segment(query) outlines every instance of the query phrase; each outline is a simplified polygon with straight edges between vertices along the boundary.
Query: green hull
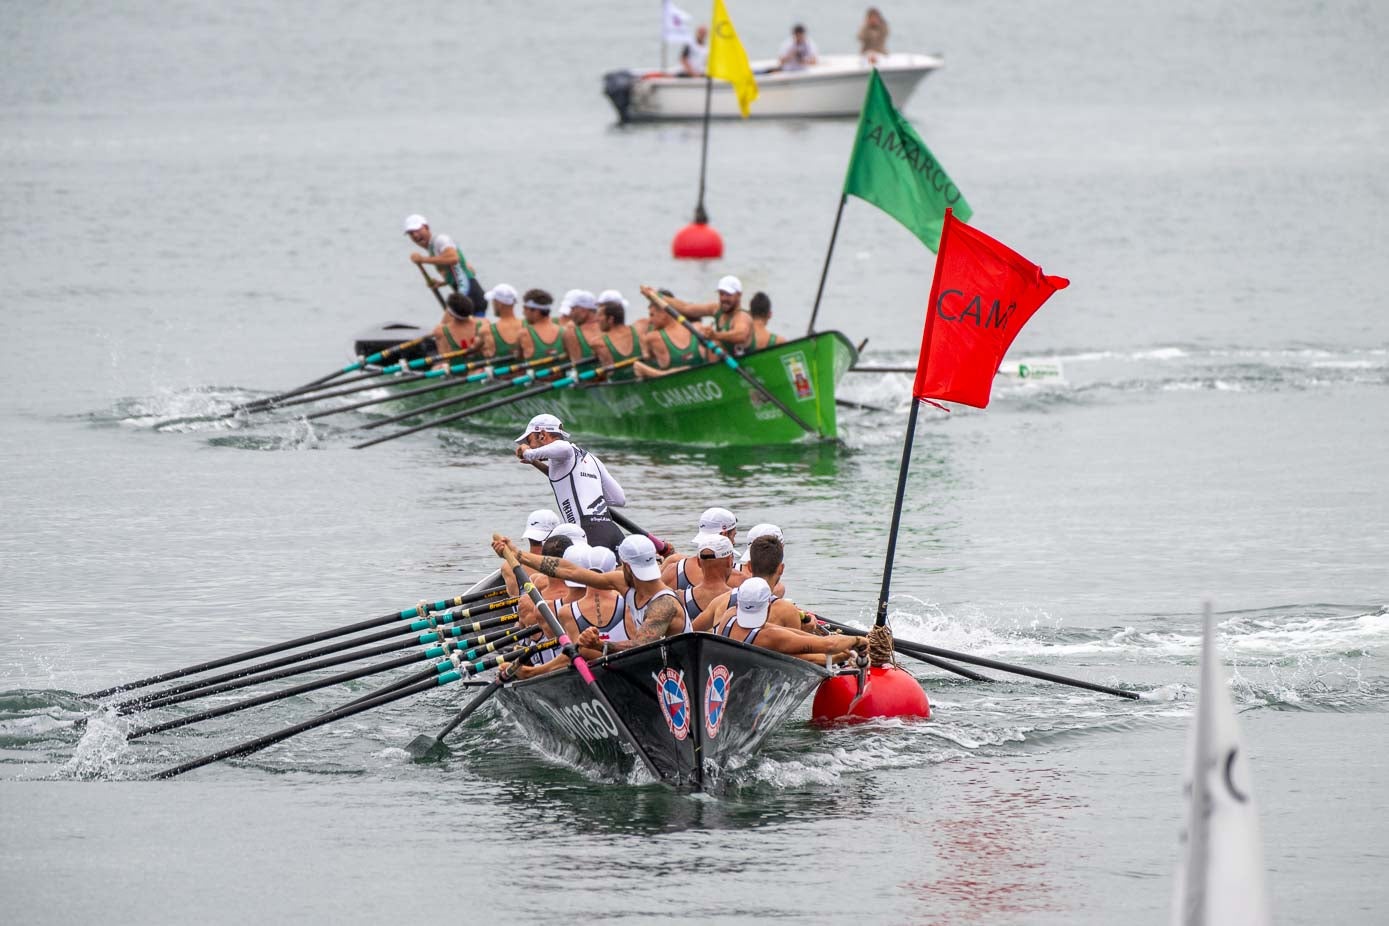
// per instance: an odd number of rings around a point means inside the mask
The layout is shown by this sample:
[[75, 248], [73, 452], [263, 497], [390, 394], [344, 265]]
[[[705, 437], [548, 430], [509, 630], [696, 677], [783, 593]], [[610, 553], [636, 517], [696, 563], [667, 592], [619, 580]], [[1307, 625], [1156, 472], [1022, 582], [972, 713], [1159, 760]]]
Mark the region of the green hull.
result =
[[[724, 363], [712, 363], [651, 380], [604, 383], [557, 389], [457, 421], [455, 427], [494, 426], [518, 433], [531, 416], [542, 413], [556, 414], [575, 433], [640, 441], [712, 446], [749, 446], [783, 444], [818, 437], [808, 434]], [[740, 365], [807, 423], [819, 429], [825, 440], [838, 438], [835, 396], [838, 383], [858, 355], [844, 335], [832, 331], [782, 343], [739, 359]], [[417, 404], [463, 394], [470, 387], [458, 386], [405, 401]], [[468, 407], [461, 405], [432, 414], [442, 415]]]

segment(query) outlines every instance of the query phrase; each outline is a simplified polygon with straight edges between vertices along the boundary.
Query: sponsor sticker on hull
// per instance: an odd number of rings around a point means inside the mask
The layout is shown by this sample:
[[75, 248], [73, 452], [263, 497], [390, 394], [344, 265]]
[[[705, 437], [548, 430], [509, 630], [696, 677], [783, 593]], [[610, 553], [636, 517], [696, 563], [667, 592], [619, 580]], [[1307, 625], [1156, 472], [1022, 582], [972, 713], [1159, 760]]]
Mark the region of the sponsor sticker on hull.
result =
[[704, 697], [704, 722], [707, 735], [711, 739], [716, 737], [724, 715], [729, 695], [732, 672], [724, 665], [711, 666], [708, 669], [708, 673]]
[[690, 731], [690, 709], [688, 692], [683, 678], [684, 672], [669, 667], [651, 675], [656, 683], [658, 698], [672, 735], [678, 740], [686, 739]]

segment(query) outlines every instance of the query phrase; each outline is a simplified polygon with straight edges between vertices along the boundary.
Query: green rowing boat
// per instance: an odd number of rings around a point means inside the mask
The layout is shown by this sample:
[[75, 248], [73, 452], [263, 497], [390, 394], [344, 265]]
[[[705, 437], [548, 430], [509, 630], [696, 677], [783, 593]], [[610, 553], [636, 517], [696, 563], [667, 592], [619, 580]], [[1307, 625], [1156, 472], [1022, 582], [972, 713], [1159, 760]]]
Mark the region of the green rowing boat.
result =
[[[557, 388], [457, 421], [458, 428], [477, 424], [515, 431], [534, 414], [553, 413], [576, 433], [640, 441], [712, 446], [746, 446], [784, 444], [817, 437], [806, 432], [725, 364], [717, 362], [687, 369], [655, 379], [606, 382]], [[824, 331], [739, 357], [739, 364], [787, 406], [829, 440], [837, 439], [836, 387], [858, 356], [853, 346], [840, 332]], [[396, 403], [400, 410], [464, 394], [477, 387], [462, 384]], [[530, 384], [531, 388], [547, 382], [542, 379]]]

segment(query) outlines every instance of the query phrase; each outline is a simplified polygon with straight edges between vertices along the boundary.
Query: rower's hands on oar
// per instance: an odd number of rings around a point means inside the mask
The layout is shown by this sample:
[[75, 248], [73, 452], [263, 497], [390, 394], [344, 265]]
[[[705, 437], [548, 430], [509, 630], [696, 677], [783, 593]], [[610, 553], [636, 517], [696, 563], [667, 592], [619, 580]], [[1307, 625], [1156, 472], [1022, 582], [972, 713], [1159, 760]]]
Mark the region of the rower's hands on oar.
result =
[[591, 627], [587, 627], [580, 634], [576, 642], [582, 648], [597, 650], [601, 650], [603, 646], [603, 642], [601, 634], [597, 628]]
[[513, 567], [519, 564], [516, 548], [508, 538], [494, 532], [491, 543], [492, 548], [497, 555], [505, 560], [509, 566]]

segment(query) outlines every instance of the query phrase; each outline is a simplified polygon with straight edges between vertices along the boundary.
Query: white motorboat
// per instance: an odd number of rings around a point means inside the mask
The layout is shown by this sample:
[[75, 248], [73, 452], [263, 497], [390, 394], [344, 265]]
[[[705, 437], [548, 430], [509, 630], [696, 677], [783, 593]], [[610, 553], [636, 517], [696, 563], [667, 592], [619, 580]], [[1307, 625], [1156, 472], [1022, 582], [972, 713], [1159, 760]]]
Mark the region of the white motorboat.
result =
[[[777, 61], [770, 59], [750, 62], [757, 77], [759, 95], [751, 105], [750, 118], [821, 117], [849, 117], [858, 116], [871, 70], [876, 66], [896, 105], [901, 108], [925, 75], [945, 65], [940, 56], [904, 53], [879, 56], [874, 64], [861, 55], [822, 55], [817, 64], [804, 69], [774, 71]], [[622, 122], [697, 119], [703, 118], [705, 109], [706, 79], [677, 75], [673, 71], [624, 69], [604, 75], [604, 91], [616, 108]], [[741, 115], [730, 83], [716, 80], [712, 85], [710, 112], [712, 118], [736, 118]]]

